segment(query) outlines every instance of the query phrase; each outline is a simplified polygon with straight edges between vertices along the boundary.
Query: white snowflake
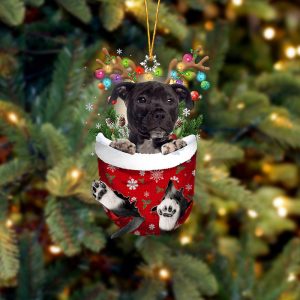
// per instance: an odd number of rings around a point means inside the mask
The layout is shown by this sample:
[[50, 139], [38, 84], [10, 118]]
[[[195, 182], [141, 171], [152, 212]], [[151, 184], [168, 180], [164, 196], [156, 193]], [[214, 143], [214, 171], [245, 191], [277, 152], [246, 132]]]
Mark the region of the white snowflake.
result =
[[192, 189], [192, 185], [188, 184], [185, 186], [185, 187], [187, 191], [190, 191]]
[[137, 198], [136, 197], [132, 197], [130, 200], [130, 202], [136, 202], [137, 200]]
[[121, 55], [123, 51], [123, 50], [119, 48], [120, 49], [116, 49], [118, 50], [116, 51], [118, 55]]
[[91, 152], [91, 156], [94, 156], [96, 154], [93, 152]]
[[146, 198], [150, 196], [148, 195], [150, 195], [148, 191], [145, 191], [144, 193], [144, 197], [146, 197]]
[[182, 113], [183, 113], [184, 116], [187, 117], [190, 115], [190, 110], [186, 108], [185, 108]]
[[116, 172], [114, 171], [118, 168], [112, 165], [108, 165], [107, 168], [109, 170], [112, 172]]
[[172, 176], [170, 179], [177, 182], [178, 184], [179, 182], [179, 178], [176, 176]]
[[149, 227], [150, 230], [154, 230], [155, 229], [155, 225], [154, 224], [150, 224]]
[[151, 67], [149, 66], [148, 65], [149, 60], [150, 62], [150, 58], [147, 54], [144, 61], [140, 63], [144, 68], [146, 73], [150, 73], [155, 71], [156, 69], [160, 64], [157, 60], [155, 54], [152, 58], [152, 62], [151, 60], [152, 65]]
[[162, 179], [164, 179], [163, 175], [163, 171], [159, 170], [154, 170], [156, 171], [151, 171], [151, 175], [150, 179], [152, 179], [157, 183]]
[[192, 172], [193, 177], [194, 176], [195, 176], [196, 171], [194, 169]]
[[97, 129], [100, 129], [101, 125], [100, 123], [97, 123], [96, 126]]
[[136, 190], [136, 189], [138, 186], [137, 180], [136, 180], [132, 178], [127, 181], [127, 186], [129, 189], [130, 190]]
[[139, 173], [142, 177], [143, 176], [145, 175], [145, 171], [139, 171]]
[[89, 103], [88, 102], [85, 106], [86, 110], [91, 111], [93, 110], [93, 104]]
[[136, 235], [140, 235], [141, 234], [140, 231], [137, 230], [133, 233]]

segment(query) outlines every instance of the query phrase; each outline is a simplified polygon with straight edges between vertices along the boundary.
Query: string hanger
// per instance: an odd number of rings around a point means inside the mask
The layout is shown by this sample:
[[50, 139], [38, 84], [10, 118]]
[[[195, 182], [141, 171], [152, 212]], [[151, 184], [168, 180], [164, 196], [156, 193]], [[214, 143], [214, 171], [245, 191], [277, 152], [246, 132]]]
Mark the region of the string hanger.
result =
[[154, 44], [156, 32], [158, 20], [158, 16], [160, 3], [160, 0], [158, 0], [156, 11], [156, 14], [154, 27], [153, 32], [152, 39], [151, 41], [150, 29], [149, 20], [148, 5], [147, 0], [144, 0], [145, 4], [145, 9], [147, 25], [148, 44], [149, 52], [149, 59], [152, 60], [153, 60], [153, 54]]

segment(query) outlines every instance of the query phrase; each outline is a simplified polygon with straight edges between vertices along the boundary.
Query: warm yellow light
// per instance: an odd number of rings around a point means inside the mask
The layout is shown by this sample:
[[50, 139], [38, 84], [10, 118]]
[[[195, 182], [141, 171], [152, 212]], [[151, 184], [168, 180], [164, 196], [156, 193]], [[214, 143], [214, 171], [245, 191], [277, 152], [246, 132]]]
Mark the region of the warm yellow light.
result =
[[165, 268], [161, 268], [159, 271], [159, 275], [160, 279], [165, 280], [169, 279], [170, 278], [170, 274], [169, 270]]
[[279, 208], [283, 206], [284, 206], [285, 201], [284, 197], [280, 196], [279, 196], [275, 198], [274, 198], [273, 202], [273, 206], [277, 208]]
[[292, 46], [290, 46], [285, 49], [285, 53], [286, 57], [287, 57], [291, 59], [295, 57], [297, 53], [295, 48]]
[[146, 73], [144, 76], [145, 80], [149, 81], [152, 80], [153, 80], [153, 75], [150, 73]]
[[254, 210], [248, 210], [248, 215], [249, 217], [254, 219], [258, 217], [258, 213]]
[[6, 227], [9, 228], [11, 228], [13, 225], [13, 223], [11, 219], [7, 219], [6, 223]]
[[205, 154], [204, 159], [205, 162], [207, 162], [211, 161], [212, 158], [210, 154]]
[[73, 169], [70, 174], [72, 175], [70, 176], [74, 179], [78, 179], [80, 177], [81, 173], [82, 172], [78, 169]]
[[255, 234], [258, 238], [259, 237], [263, 236], [264, 232], [261, 228], [256, 228], [255, 230]]
[[218, 214], [221, 216], [225, 216], [227, 213], [226, 209], [222, 207], [218, 209]]
[[262, 169], [264, 173], [270, 173], [272, 170], [272, 165], [268, 163], [264, 163], [262, 166]]
[[278, 71], [282, 70], [284, 66], [282, 62], [280, 61], [276, 62], [274, 65], [274, 69]]
[[135, 8], [137, 5], [137, 1], [135, 0], [126, 0], [125, 3], [126, 7], [129, 8]]
[[288, 276], [287, 280], [288, 282], [292, 282], [296, 280], [297, 278], [295, 274], [294, 273], [290, 273]]
[[279, 207], [277, 211], [278, 215], [282, 218], [285, 218], [287, 216], [288, 212], [286, 208], [284, 207]]
[[214, 23], [211, 21], [206, 21], [204, 24], [204, 28], [208, 31], [210, 31], [214, 29]]
[[180, 237], [180, 242], [182, 245], [186, 245], [190, 243], [191, 243], [192, 239], [190, 236], [184, 235]]
[[62, 250], [61, 249], [59, 246], [55, 245], [50, 245], [49, 247], [49, 251], [53, 254], [60, 254]]
[[264, 38], [268, 40], [272, 40], [275, 36], [276, 32], [274, 28], [272, 27], [266, 27], [263, 32], [263, 34]]
[[111, 73], [112, 71], [113, 70], [111, 65], [106, 65], [104, 68], [105, 72], [107, 73]]
[[17, 124], [19, 120], [17, 114], [13, 112], [9, 112], [7, 115], [8, 120], [12, 123]]
[[242, 102], [241, 102], [237, 104], [237, 108], [241, 110], [245, 108], [245, 104]]
[[300, 44], [297, 48], [297, 53], [300, 57]]
[[232, 4], [236, 6], [241, 6], [243, 4], [243, 0], [232, 0]]
[[276, 113], [272, 113], [270, 116], [270, 118], [273, 122], [274, 121], [278, 118], [278, 114]]

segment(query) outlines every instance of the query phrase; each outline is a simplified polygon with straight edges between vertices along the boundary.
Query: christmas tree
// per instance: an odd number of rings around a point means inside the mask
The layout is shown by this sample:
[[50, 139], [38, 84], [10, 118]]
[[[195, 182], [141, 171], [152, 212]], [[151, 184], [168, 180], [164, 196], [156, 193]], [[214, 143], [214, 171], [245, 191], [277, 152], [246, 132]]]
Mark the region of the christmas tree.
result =
[[[161, 1], [154, 53], [165, 71], [170, 60], [187, 52], [201, 44], [210, 57], [208, 78], [211, 84], [210, 90], [203, 92], [192, 113], [193, 121], [202, 119], [198, 149], [194, 205], [190, 218], [175, 232], [159, 236], [140, 237], [129, 234], [111, 241], [110, 235], [117, 229], [91, 195], [91, 183], [97, 176], [97, 160], [94, 151], [95, 134], [107, 111], [106, 96], [97, 86], [93, 75], [102, 47], [122, 51], [124, 55], [132, 55], [135, 61], [143, 61], [147, 47], [145, 4], [143, 0], [54, 0], [1, 0], [0, 7], [0, 179], [1, 190], [0, 213], [0, 300], [59, 299], [127, 299], [150, 300], [154, 299], [201, 300], [300, 300], [300, 241], [299, 236], [300, 195], [299, 160], [300, 136], [300, 35], [300, 5], [291, 0], [193, 0]], [[149, 20], [153, 26], [157, 1], [148, 0]], [[198, 82], [190, 81], [190, 89], [200, 91]]]

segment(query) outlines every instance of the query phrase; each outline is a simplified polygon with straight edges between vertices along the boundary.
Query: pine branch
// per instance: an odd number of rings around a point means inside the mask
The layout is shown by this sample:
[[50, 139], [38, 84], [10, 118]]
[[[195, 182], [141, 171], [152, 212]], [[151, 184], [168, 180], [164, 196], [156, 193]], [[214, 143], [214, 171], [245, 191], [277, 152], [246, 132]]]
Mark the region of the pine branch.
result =
[[102, 4], [103, 3], [100, 9], [100, 17], [102, 21], [104, 27], [109, 31], [113, 31], [119, 27], [123, 21], [124, 17], [124, 13], [125, 9], [124, 4], [122, 1], [116, 0], [101, 0]]
[[134, 294], [134, 299], [137, 300], [154, 300], [158, 299], [158, 296], [161, 290], [162, 292], [164, 288], [162, 282], [157, 280], [146, 278], [141, 284], [138, 289]]
[[91, 19], [91, 13], [90, 9], [85, 0], [55, 0], [71, 14], [76, 17], [84, 23], [89, 23]]
[[0, 278], [3, 280], [7, 280], [12, 278], [16, 276], [19, 269], [19, 259], [18, 261], [19, 252], [17, 247], [16, 236], [14, 230], [10, 228], [7, 228], [5, 222], [1, 221], [0, 224]]
[[29, 162], [16, 158], [0, 166], [0, 186], [3, 186], [9, 183], [12, 183], [16, 181], [24, 174], [28, 172], [28, 169], [30, 165]]
[[14, 26], [20, 25], [23, 21], [25, 13], [25, 7], [23, 1], [19, 0], [2, 0], [0, 3], [0, 20], [9, 25]]

